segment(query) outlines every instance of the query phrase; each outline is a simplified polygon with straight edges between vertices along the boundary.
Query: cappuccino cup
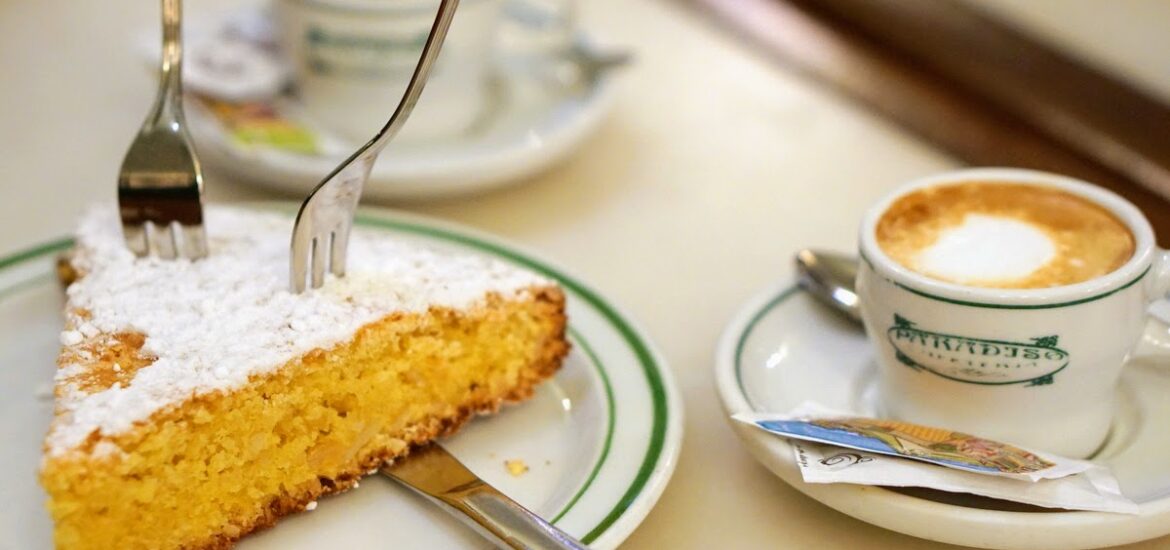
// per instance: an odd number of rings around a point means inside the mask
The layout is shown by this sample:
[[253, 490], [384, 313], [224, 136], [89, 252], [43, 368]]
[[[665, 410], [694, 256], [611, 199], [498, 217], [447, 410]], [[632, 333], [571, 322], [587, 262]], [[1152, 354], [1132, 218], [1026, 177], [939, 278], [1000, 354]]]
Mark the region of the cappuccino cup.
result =
[[1110, 431], [1121, 370], [1146, 332], [1148, 306], [1170, 292], [1170, 255], [1156, 247], [1151, 226], [1136, 207], [1110, 191], [1073, 178], [1020, 169], [970, 169], [923, 178], [895, 190], [868, 210], [860, 229], [860, 266], [856, 284], [867, 334], [877, 353], [882, 414], [916, 423], [939, 426], [1070, 457], [1087, 457], [1102, 446]]

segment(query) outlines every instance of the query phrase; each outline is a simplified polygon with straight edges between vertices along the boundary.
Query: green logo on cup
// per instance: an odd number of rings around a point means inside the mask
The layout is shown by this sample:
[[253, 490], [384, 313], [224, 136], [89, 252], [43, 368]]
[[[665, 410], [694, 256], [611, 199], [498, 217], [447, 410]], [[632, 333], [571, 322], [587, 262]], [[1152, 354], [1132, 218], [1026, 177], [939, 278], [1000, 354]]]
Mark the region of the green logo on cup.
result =
[[1057, 347], [1058, 336], [1034, 337], [1027, 343], [983, 339], [938, 333], [924, 330], [895, 313], [894, 324], [887, 331], [889, 340], [895, 349], [897, 360], [916, 370], [925, 370], [942, 377], [960, 382], [989, 385], [1024, 384], [1028, 386], [1047, 385], [1053, 383], [1053, 376], [1068, 365], [1068, 353]]

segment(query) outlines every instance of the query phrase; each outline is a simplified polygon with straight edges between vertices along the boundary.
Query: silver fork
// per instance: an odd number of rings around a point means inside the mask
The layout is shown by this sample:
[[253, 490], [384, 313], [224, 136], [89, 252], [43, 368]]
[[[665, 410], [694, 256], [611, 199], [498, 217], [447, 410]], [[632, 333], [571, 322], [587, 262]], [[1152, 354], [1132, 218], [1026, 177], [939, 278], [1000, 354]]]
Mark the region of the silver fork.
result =
[[139, 256], [150, 255], [152, 247], [160, 258], [173, 259], [181, 254], [192, 259], [207, 256], [207, 246], [203, 220], [201, 167], [191, 147], [182, 108], [181, 66], [182, 52], [180, 28], [181, 14], [181, 0], [162, 0], [163, 43], [160, 85], [153, 107], [123, 160], [118, 181], [119, 207], [124, 236], [128, 247]]
[[366, 181], [379, 154], [402, 127], [420, 97], [432, 67], [439, 54], [459, 0], [442, 0], [430, 33], [402, 99], [386, 124], [373, 138], [347, 159], [323, 180], [303, 203], [297, 215], [292, 237], [290, 271], [292, 292], [297, 293], [305, 291], [307, 278], [311, 278], [312, 289], [322, 286], [327, 267], [335, 276], [345, 275], [347, 246], [356, 208]]

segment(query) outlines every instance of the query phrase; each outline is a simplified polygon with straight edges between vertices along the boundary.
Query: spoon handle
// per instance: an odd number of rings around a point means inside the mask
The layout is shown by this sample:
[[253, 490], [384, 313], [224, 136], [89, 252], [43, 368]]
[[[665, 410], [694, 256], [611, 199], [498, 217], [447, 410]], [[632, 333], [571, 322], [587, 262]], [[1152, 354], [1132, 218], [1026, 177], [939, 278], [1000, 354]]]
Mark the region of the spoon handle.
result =
[[797, 253], [795, 260], [798, 273], [798, 284], [814, 297], [858, 323], [862, 322], [859, 299], [854, 288], [858, 267], [857, 259], [845, 255], [817, 250], [805, 249]]

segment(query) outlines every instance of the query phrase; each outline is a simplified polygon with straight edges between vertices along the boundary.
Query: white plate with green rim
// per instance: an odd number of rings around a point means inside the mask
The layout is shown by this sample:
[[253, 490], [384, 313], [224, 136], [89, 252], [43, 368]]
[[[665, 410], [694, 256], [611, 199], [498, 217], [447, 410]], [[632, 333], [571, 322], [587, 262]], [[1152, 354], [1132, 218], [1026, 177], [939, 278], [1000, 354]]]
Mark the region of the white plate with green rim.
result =
[[862, 329], [798, 289], [793, 282], [783, 282], [752, 298], [727, 326], [716, 351], [715, 372], [717, 387], [729, 424], [755, 458], [796, 489], [834, 509], [875, 525], [925, 539], [975, 547], [1005, 549], [1072, 549], [1097, 548], [1142, 541], [1170, 534], [1170, 442], [1164, 424], [1170, 416], [1170, 367], [1162, 361], [1129, 364], [1123, 371], [1119, 408], [1110, 440], [1093, 460], [1108, 466], [1119, 480], [1123, 493], [1142, 508], [1139, 515], [1053, 510], [962, 494], [913, 488], [900, 489], [844, 484], [812, 484], [803, 482], [790, 445], [784, 440], [729, 418], [739, 412], [788, 412], [807, 399], [835, 409], [876, 417], [879, 409], [875, 386], [877, 373], [873, 353]]
[[[622, 542], [651, 510], [673, 472], [681, 445], [682, 405], [668, 367], [641, 330], [605, 298], [558, 267], [497, 238], [460, 226], [394, 211], [367, 209], [359, 214], [358, 225], [437, 248], [495, 257], [556, 279], [566, 290], [572, 351], [554, 379], [540, 386], [532, 400], [503, 409], [498, 415], [477, 419], [443, 443], [473, 471], [497, 488], [596, 549], [614, 548]], [[43, 506], [45, 496], [35, 479], [41, 453], [41, 442], [52, 414], [51, 385], [59, 343], [63, 294], [53, 272], [56, 254], [71, 244], [64, 239], [0, 258], [0, 468], [6, 475], [0, 527], [12, 549], [51, 548], [51, 522]], [[489, 546], [455, 518], [393, 483], [375, 476], [365, 479], [357, 490], [324, 499], [315, 510], [285, 518], [273, 528], [244, 538], [240, 549], [314, 549], [328, 547], [424, 549]], [[521, 459], [529, 468], [525, 474], [511, 475], [504, 461]]]

